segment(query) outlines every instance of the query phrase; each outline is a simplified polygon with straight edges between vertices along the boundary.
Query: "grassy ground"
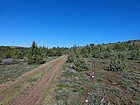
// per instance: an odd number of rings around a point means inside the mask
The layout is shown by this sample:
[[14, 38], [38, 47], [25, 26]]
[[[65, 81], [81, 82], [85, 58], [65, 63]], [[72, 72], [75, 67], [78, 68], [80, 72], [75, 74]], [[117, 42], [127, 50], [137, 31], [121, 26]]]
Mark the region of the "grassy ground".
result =
[[[104, 96], [104, 100], [103, 103], [106, 104], [110, 103], [112, 105], [139, 105], [140, 101], [140, 88], [139, 90], [140, 84], [140, 64], [138, 61], [134, 60], [128, 60], [126, 61], [127, 65], [126, 70], [120, 72], [116, 72], [108, 71], [104, 70], [108, 64], [108, 60], [98, 59], [92, 59], [95, 63], [95, 76], [96, 77], [92, 78], [85, 74], [85, 72], [91, 73], [91, 71], [85, 71], [76, 73], [78, 74], [71, 75], [67, 75], [62, 73], [59, 79], [59, 83], [57, 86], [58, 88], [56, 92], [56, 104], [59, 105], [99, 105], [101, 102], [101, 98], [102, 100]], [[67, 63], [63, 68], [63, 70], [70, 68], [70, 64]], [[89, 58], [84, 59], [89, 62], [91, 62], [91, 59]], [[84, 102], [88, 99], [88, 103]]]
[[2, 101], [2, 105], [8, 105], [12, 100], [21, 95], [22, 95], [26, 94], [29, 88], [33, 87], [38, 80], [44, 76], [42, 75], [45, 75], [48, 71], [48, 70], [52, 68], [53, 67], [49, 67], [45, 69], [41, 72], [40, 72], [32, 77], [29, 77], [25, 79], [25, 81], [20, 84], [15, 85], [13, 89], [10, 94], [5, 95], [5, 96]]
[[10, 81], [14, 81], [16, 78], [24, 73], [29, 71], [32, 70], [32, 69], [37, 67], [39, 65], [34, 65], [20, 64], [15, 64], [13, 65], [0, 65], [0, 84], [3, 83]]
[[[0, 65], [0, 84], [5, 83], [9, 81], [14, 81], [16, 78], [20, 76], [24, 73], [29, 71], [39, 66], [40, 65], [29, 65], [25, 63], [20, 63], [22, 64], [18, 64], [4, 65]], [[57, 58], [58, 57], [49, 57], [44, 60], [47, 62], [52, 61], [53, 60]]]

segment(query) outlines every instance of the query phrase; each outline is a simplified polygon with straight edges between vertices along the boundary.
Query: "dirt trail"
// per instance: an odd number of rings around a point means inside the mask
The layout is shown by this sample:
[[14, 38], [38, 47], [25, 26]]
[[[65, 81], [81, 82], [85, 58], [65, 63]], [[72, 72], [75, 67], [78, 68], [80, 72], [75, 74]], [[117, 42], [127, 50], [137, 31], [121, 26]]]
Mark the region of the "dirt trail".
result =
[[0, 96], [1, 100], [5, 95], [13, 95], [16, 90], [15, 91], [14, 87], [21, 84], [25, 84], [25, 80], [30, 77], [33, 77], [44, 70], [44, 69], [49, 67], [50, 65], [49, 71], [45, 74], [39, 79], [35, 82], [33, 86], [31, 86], [26, 89], [26, 93], [22, 94], [19, 95], [14, 98], [14, 100], [11, 100], [13, 101], [8, 104], [13, 105], [37, 105], [39, 102], [39, 105], [40, 105], [44, 104], [42, 103], [44, 98], [45, 98], [45, 94], [46, 94], [49, 87], [49, 86], [54, 79], [57, 74], [61, 69], [61, 68], [65, 62], [67, 57], [68, 56], [63, 56], [59, 58], [57, 58], [57, 59], [50, 62], [44, 64], [34, 70], [33, 70], [22, 75], [21, 77], [17, 78], [17, 80], [15, 82], [4, 85], [0, 85]]

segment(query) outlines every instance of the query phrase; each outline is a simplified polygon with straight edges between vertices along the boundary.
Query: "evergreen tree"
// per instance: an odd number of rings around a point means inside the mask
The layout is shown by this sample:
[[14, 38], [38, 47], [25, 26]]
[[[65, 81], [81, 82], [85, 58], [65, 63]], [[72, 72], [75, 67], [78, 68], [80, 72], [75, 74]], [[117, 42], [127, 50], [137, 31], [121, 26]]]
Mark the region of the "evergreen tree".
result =
[[34, 42], [33, 40], [31, 48], [29, 50], [26, 61], [27, 61], [28, 64], [38, 64], [43, 63], [43, 55], [41, 49], [42, 48], [38, 48], [36, 42], [35, 44], [35, 40]]

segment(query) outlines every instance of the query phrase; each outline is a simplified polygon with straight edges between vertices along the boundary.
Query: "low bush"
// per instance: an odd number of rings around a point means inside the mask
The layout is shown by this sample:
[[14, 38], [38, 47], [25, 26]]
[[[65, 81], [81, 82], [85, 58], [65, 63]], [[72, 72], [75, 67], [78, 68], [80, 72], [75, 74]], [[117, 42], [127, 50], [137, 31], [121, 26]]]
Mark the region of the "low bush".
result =
[[113, 59], [111, 59], [108, 69], [110, 71], [120, 71], [124, 70], [126, 66], [125, 62], [125, 58], [124, 55], [120, 54], [119, 53], [116, 57], [115, 55]]
[[72, 101], [74, 102], [71, 102], [71, 105], [83, 105], [81, 101], [82, 100], [76, 100], [78, 99]]
[[135, 51], [132, 51], [131, 55], [131, 59], [134, 60], [140, 60], [140, 50], [136, 51], [138, 50], [133, 50]]
[[111, 71], [121, 71], [125, 69], [125, 63], [119, 60], [112, 60], [109, 65], [108, 70]]
[[74, 62], [73, 69], [77, 70], [78, 71], [85, 71], [90, 69], [90, 65], [82, 59], [75, 59]]

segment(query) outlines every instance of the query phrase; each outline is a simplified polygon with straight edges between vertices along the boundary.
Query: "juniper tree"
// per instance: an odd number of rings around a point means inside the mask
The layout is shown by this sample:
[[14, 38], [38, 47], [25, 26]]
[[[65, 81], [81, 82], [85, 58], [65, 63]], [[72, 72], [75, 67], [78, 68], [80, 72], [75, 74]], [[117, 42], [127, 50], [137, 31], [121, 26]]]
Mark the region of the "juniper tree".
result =
[[28, 52], [27, 59], [26, 60], [28, 64], [39, 64], [43, 62], [43, 55], [40, 48], [39, 49], [37, 45], [34, 40], [32, 43], [32, 45]]
[[126, 66], [125, 61], [125, 56], [123, 54], [119, 54], [115, 56], [113, 57], [115, 58], [111, 59], [108, 69], [110, 71], [120, 71], [124, 70]]

